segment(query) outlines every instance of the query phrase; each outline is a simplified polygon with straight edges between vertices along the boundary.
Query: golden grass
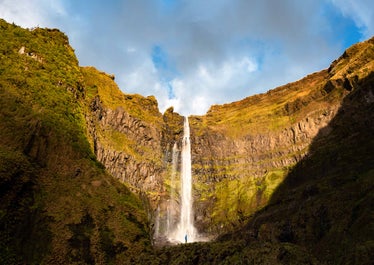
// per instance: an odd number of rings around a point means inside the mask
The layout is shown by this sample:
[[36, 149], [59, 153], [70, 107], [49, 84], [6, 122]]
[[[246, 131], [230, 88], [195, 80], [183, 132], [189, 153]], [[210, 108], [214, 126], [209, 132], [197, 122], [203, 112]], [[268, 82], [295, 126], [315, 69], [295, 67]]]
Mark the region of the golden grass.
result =
[[87, 91], [87, 100], [92, 101], [95, 96], [99, 96], [102, 103], [105, 107], [114, 110], [120, 107], [122, 108], [131, 115], [142, 120], [143, 121], [148, 122], [157, 127], [161, 125], [162, 120], [162, 116], [158, 109], [157, 100], [152, 96], [146, 97], [136, 94], [126, 94], [122, 92], [114, 81], [112, 76], [98, 70], [93, 67], [82, 67], [81, 70], [83, 74], [85, 84]]

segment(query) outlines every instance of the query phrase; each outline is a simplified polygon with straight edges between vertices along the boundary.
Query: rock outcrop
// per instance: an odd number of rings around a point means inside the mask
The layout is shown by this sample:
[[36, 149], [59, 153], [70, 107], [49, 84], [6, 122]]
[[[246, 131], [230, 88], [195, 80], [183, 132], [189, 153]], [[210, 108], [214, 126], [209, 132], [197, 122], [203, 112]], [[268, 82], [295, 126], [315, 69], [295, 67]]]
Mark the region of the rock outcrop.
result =
[[[93, 68], [83, 68], [87, 88], [92, 91], [91, 97], [87, 98], [88, 110], [86, 117], [88, 132], [91, 137], [93, 149], [97, 158], [114, 177], [125, 183], [133, 191], [143, 196], [146, 204], [150, 204], [154, 209], [160, 195], [163, 191], [164, 165], [163, 161], [164, 157], [161, 143], [162, 141], [162, 117], [158, 110], [157, 103], [153, 97], [144, 98], [138, 95], [126, 95], [122, 94], [110, 76], [104, 73], [98, 71]], [[152, 216], [152, 210], [148, 211]]]

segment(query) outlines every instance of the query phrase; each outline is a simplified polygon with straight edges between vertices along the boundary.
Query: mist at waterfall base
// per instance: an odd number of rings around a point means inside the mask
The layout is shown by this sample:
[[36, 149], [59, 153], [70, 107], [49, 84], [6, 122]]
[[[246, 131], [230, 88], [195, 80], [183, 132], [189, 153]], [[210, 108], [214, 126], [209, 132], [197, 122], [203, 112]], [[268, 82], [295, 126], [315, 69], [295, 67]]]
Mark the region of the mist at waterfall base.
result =
[[[172, 160], [170, 180], [170, 187], [169, 196], [165, 201], [161, 203], [156, 212], [154, 237], [156, 242], [158, 241], [164, 243], [174, 244], [183, 243], [190, 243], [200, 241], [208, 241], [208, 239], [199, 234], [197, 230], [194, 226], [193, 199], [192, 194], [192, 185], [191, 154], [190, 131], [188, 119], [186, 116], [184, 119], [184, 125], [183, 138], [179, 149], [177, 142], [173, 145], [171, 158]], [[179, 157], [181, 158], [180, 171], [178, 171]]]

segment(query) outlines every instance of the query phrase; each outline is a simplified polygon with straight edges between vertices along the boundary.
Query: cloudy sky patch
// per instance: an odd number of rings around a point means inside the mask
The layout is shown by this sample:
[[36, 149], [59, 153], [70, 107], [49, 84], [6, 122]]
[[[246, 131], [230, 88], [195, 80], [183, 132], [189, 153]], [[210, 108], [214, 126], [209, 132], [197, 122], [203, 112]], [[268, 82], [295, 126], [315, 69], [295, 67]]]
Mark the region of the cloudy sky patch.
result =
[[183, 115], [204, 114], [212, 104], [223, 104], [255, 94], [298, 79], [312, 72], [324, 69], [348, 47], [354, 43], [370, 38], [374, 32], [373, 10], [374, 4], [369, 0], [306, 0], [302, 1], [282, 0], [265, 0], [261, 1], [241, 0], [110, 0], [106, 1], [94, 0], [16, 0], [0, 0], [0, 17], [24, 27], [44, 27], [59, 28], [68, 35], [72, 46], [75, 50], [81, 65], [92, 65], [103, 71], [115, 74], [117, 83], [125, 93], [137, 93], [145, 96], [155, 95], [158, 100], [161, 113], [171, 106]]

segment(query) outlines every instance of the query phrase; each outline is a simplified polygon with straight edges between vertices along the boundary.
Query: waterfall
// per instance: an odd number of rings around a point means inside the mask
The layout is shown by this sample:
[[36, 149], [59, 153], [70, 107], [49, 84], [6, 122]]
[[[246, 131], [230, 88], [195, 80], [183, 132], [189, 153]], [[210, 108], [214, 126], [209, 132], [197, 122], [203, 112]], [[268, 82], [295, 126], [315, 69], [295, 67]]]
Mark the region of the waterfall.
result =
[[191, 161], [190, 129], [187, 116], [184, 120], [184, 131], [182, 143], [182, 150], [181, 157], [182, 155], [181, 172], [181, 190], [180, 194], [181, 198], [180, 203], [180, 217], [179, 222], [176, 227], [174, 231], [168, 235], [168, 239], [172, 242], [185, 242], [186, 236], [188, 242], [192, 242], [196, 241], [198, 235], [196, 230], [193, 224], [193, 213], [192, 184]]

